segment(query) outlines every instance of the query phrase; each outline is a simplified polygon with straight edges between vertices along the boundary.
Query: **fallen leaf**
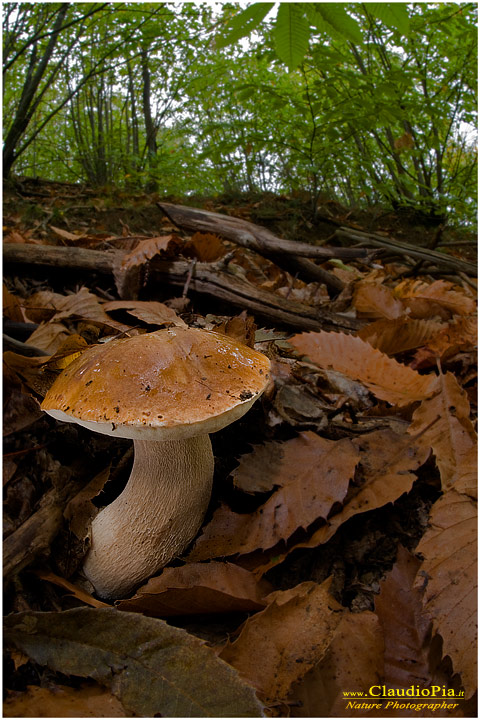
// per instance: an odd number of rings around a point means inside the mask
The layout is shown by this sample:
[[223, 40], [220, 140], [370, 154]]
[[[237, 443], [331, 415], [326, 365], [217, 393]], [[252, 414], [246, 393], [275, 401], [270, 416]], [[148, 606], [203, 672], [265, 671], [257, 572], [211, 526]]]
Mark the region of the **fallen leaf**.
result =
[[127, 271], [137, 266], [142, 265], [154, 257], [159, 254], [176, 254], [179, 249], [184, 245], [180, 237], [176, 235], [169, 234], [164, 236], [157, 236], [141, 240], [131, 252], [125, 254], [122, 259], [122, 270]]
[[[249, 553], [258, 549], [272, 548], [281, 540], [286, 540], [299, 528], [307, 529], [311, 523], [320, 518], [326, 519], [334, 504], [343, 500], [359, 458], [358, 451], [349, 439], [334, 441], [324, 439], [312, 432], [307, 432], [283, 444], [283, 454], [278, 466], [273, 468], [279, 489], [256, 511], [250, 514], [237, 514], [224, 505], [215, 512], [211, 521], [206, 527], [188, 557], [189, 562], [224, 556]], [[270, 474], [271, 467], [265, 465], [263, 472]], [[265, 457], [262, 449], [260, 454]]]
[[314, 532], [308, 540], [293, 543], [285, 552], [278, 553], [264, 564], [255, 569], [255, 576], [260, 576], [284, 560], [293, 550], [304, 547], [311, 548], [326, 543], [347, 520], [354, 516], [394, 502], [405, 493], [409, 492], [416, 478], [414, 473], [425, 461], [430, 453], [429, 449], [416, 444], [407, 434], [399, 435], [390, 430], [379, 430], [352, 440], [360, 453], [360, 463], [357, 472], [362, 480], [360, 485], [352, 488], [344, 503], [343, 510], [329, 517], [327, 523]]
[[89, 537], [92, 519], [98, 512], [97, 506], [91, 501], [100, 494], [110, 477], [111, 464], [97, 473], [67, 504], [64, 510], [63, 514], [65, 518], [69, 523], [69, 529], [75, 534], [77, 538], [83, 542]]
[[471, 498], [451, 488], [431, 508], [430, 527], [420, 542], [416, 550], [424, 559], [417, 576], [417, 583], [421, 588], [428, 579], [423, 599], [425, 612], [432, 621], [434, 630], [443, 638], [443, 654], [450, 656], [454, 671], [459, 673], [468, 699], [477, 689], [477, 527], [477, 505]]
[[29, 357], [8, 351], [4, 353], [4, 363], [9, 369], [23, 380], [28, 388], [43, 397], [55, 380], [59, 372], [63, 369], [86, 349], [87, 345], [86, 341], [79, 335], [69, 335], [53, 355], [42, 357]]
[[273, 588], [267, 581], [257, 581], [252, 573], [232, 563], [211, 562], [207, 563], [193, 563], [180, 567], [165, 568], [160, 576], [152, 578], [129, 599], [117, 602], [118, 610], [141, 612], [154, 617], [165, 617], [179, 615], [192, 615], [208, 613], [245, 612], [261, 610], [266, 606], [265, 595], [269, 594]]
[[431, 388], [434, 392], [431, 398], [424, 399], [413, 415], [413, 420], [408, 432], [413, 436], [419, 435], [418, 442], [426, 446], [431, 446], [436, 457], [436, 462], [440, 472], [443, 490], [447, 490], [451, 486], [458, 471], [461, 467], [465, 457], [477, 443], [476, 433], [470, 420], [470, 407], [467, 395], [460, 386], [456, 378], [451, 372], [435, 377], [435, 385]]
[[121, 309], [125, 310], [130, 314], [146, 323], [160, 326], [171, 325], [187, 327], [186, 323], [179, 317], [175, 311], [163, 303], [155, 301], [120, 300], [118, 301], [111, 301], [104, 303], [103, 308], [107, 313]]
[[239, 342], [253, 348], [255, 343], [255, 337], [256, 325], [252, 316], [243, 311], [243, 312], [236, 316], [229, 319], [218, 326], [213, 327], [215, 331], [225, 334]]
[[[2, 460], [2, 480], [3, 486], [7, 485], [8, 483], [14, 476], [18, 467], [18, 463], [14, 461], [12, 457], [8, 457], [8, 456], [4, 454]], [[7, 435], [8, 433], [3, 432]]]
[[107, 315], [99, 298], [88, 290], [86, 287], [82, 287], [77, 293], [65, 296], [61, 302], [57, 302], [56, 307], [56, 312], [52, 319], [55, 322], [73, 317], [80, 318], [94, 324], [98, 324], [102, 327], [112, 328], [119, 332], [124, 332], [129, 330], [130, 326], [116, 322]]
[[49, 582], [69, 591], [71, 595], [85, 604], [95, 608], [106, 607], [110, 607], [110, 605], [95, 598], [81, 588], [72, 583], [66, 579], [59, 576], [50, 571], [44, 570], [35, 570], [34, 573], [38, 578]]
[[[366, 714], [356, 707], [354, 693], [366, 693], [370, 687], [383, 682], [384, 640], [378, 617], [372, 612], [367, 611], [360, 613], [343, 612], [331, 643], [324, 657], [303, 679], [288, 698], [288, 703], [292, 706], [291, 715], [295, 717], [355, 717]], [[359, 696], [360, 703], [373, 699]], [[349, 698], [343, 694], [347, 692], [352, 693]]]
[[49, 322], [42, 322], [39, 326], [28, 338], [28, 343], [45, 351], [46, 354], [54, 354], [64, 342], [71, 334], [63, 323]]
[[427, 343], [444, 325], [432, 320], [413, 320], [406, 317], [393, 320], [379, 320], [362, 328], [357, 334], [360, 338], [387, 355], [391, 356], [421, 347]]
[[237, 669], [242, 677], [257, 688], [262, 699], [269, 704], [281, 702], [286, 699], [294, 683], [299, 681], [324, 655], [332, 640], [333, 635], [342, 615], [342, 608], [329, 593], [330, 577], [321, 585], [311, 582], [305, 582], [291, 589], [272, 593], [267, 599], [269, 603], [267, 608], [246, 621], [237, 640], [228, 643], [219, 656]]
[[353, 305], [360, 317], [385, 318], [389, 320], [393, 320], [399, 318], [406, 313], [403, 303], [399, 299], [394, 297], [393, 292], [390, 288], [380, 284], [373, 284], [368, 281], [359, 281], [356, 285], [353, 300]]
[[433, 391], [435, 376], [423, 376], [375, 349], [367, 342], [355, 336], [339, 333], [321, 331], [298, 334], [289, 339], [289, 343], [300, 353], [309, 357], [312, 362], [326, 369], [331, 368], [365, 384], [375, 396], [392, 404], [403, 406], [429, 396]]
[[[9, 353], [4, 353], [4, 364], [3, 377], [4, 385], [3, 408], [3, 423], [2, 430], [4, 437], [27, 427], [33, 423], [43, 415], [39, 402], [27, 392], [20, 380], [15, 370], [9, 367], [6, 357]], [[10, 356], [19, 357], [25, 356], [16, 356], [13, 352]]]
[[17, 296], [12, 293], [11, 294], [4, 283], [3, 286], [3, 316], [14, 322], [18, 322], [23, 323], [27, 322], [27, 319], [23, 305]]
[[385, 683], [388, 687], [407, 688], [416, 685], [427, 688], [431, 683], [431, 675], [429, 667], [429, 649], [428, 636], [430, 628], [430, 620], [423, 615], [422, 589], [412, 587], [421, 562], [400, 545], [398, 550], [397, 561], [382, 583], [380, 593], [375, 599], [375, 610], [382, 626], [385, 639], [385, 651], [384, 674]]
[[453, 283], [443, 280], [438, 280], [430, 284], [416, 279], [407, 279], [397, 285], [394, 290], [395, 297], [401, 299], [404, 305], [409, 311], [412, 318], [431, 318], [434, 314], [447, 319], [453, 315], [468, 315], [475, 312], [476, 306], [475, 302], [460, 286], [453, 290]]
[[57, 307], [63, 303], [65, 299], [65, 295], [45, 290], [36, 292], [25, 301], [25, 305], [27, 316], [32, 322], [39, 323], [50, 320], [57, 310]]
[[270, 441], [263, 445], [259, 445], [254, 448], [253, 452], [242, 455], [239, 460], [239, 465], [232, 473], [233, 483], [236, 488], [247, 493], [267, 492], [273, 490], [275, 486], [283, 486], [283, 480], [280, 467], [284, 461], [285, 452], [289, 453], [289, 442]]
[[474, 351], [477, 345], [477, 317], [464, 317], [460, 316], [451, 321], [430, 338], [429, 338], [424, 347], [418, 350], [413, 361], [410, 365], [413, 369], [420, 369], [436, 365], [437, 357], [442, 363], [461, 351]]
[[213, 262], [224, 256], [227, 252], [227, 248], [221, 238], [217, 234], [196, 232], [185, 244], [182, 250], [182, 254], [187, 257], [195, 257], [202, 262]]
[[84, 684], [77, 688], [73, 688], [65, 685], [56, 685], [53, 689], [36, 686], [27, 686], [26, 692], [18, 692], [8, 691], [7, 697], [4, 703], [4, 717], [73, 717], [129, 717], [119, 701], [109, 692], [97, 684]]
[[262, 717], [262, 708], [252, 688], [240, 680], [236, 671], [220, 659], [201, 641], [182, 630], [169, 626], [162, 620], [108, 608], [77, 608], [61, 612], [24, 612], [7, 616], [5, 620], [4, 640], [7, 645], [21, 650], [36, 662], [68, 675], [93, 678], [110, 689], [128, 712], [143, 717]]
[[55, 227], [57, 226], [49, 225], [50, 229], [58, 236], [64, 239], [72, 241], [78, 241], [85, 237], [85, 233], [78, 234], [72, 233], [61, 228]]

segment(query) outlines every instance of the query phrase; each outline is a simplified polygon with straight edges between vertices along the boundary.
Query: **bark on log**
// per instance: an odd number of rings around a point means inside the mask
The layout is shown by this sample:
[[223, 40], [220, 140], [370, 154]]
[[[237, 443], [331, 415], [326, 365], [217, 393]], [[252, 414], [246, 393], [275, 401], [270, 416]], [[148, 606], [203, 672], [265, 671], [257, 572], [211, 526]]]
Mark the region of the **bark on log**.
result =
[[[270, 322], [295, 329], [315, 330], [330, 329], [355, 330], [361, 325], [353, 318], [296, 302], [260, 288], [233, 274], [220, 262], [213, 265], [206, 263], [197, 263], [190, 284], [190, 289], [230, 303], [235, 306], [246, 309]], [[4, 263], [32, 264], [62, 268], [73, 268], [112, 274], [115, 261], [123, 255], [120, 251], [105, 252], [78, 248], [6, 243], [4, 247]], [[149, 283], [155, 278], [160, 282], [183, 287], [192, 267], [191, 262], [181, 261], [168, 262], [157, 258], [149, 262]]]
[[318, 257], [324, 261], [336, 257], [347, 259], [355, 257], [369, 258], [375, 253], [363, 251], [359, 256], [356, 249], [344, 248], [330, 248], [318, 247], [303, 243], [279, 238], [265, 228], [244, 220], [204, 210], [166, 203], [157, 203], [158, 207], [178, 226], [194, 231], [214, 233], [252, 250], [269, 259], [283, 269], [293, 274], [297, 274], [308, 282], [314, 281], [324, 283], [332, 293], [340, 293], [346, 285], [338, 277], [311, 261], [307, 257]]
[[400, 256], [407, 256], [419, 259], [433, 264], [441, 268], [445, 268], [452, 270], [456, 273], [462, 272], [472, 277], [477, 277], [477, 267], [475, 263], [470, 262], [433, 250], [412, 245], [389, 237], [385, 237], [376, 233], [369, 233], [342, 226], [335, 231], [335, 235], [340, 241], [345, 240], [349, 242], [367, 244], [379, 248], [384, 248], [395, 255]]
[[362, 248], [337, 248], [316, 246], [306, 243], [282, 239], [276, 236], [267, 229], [244, 220], [221, 214], [195, 208], [167, 203], [157, 203], [158, 207], [177, 225], [186, 229], [195, 231], [215, 233], [240, 245], [254, 250], [263, 255], [277, 255], [282, 254], [320, 259], [324, 261], [333, 258], [346, 259], [361, 258], [368, 259], [375, 255], [375, 251]]
[[113, 270], [113, 263], [116, 255], [123, 254], [119, 251], [99, 251], [73, 247], [11, 243], [5, 243], [3, 250], [4, 263], [15, 263], [24, 264], [29, 263], [42, 266], [76, 269], [81, 269], [98, 272], [104, 274], [111, 274]]
[[3, 573], [6, 578], [15, 572], [18, 572], [31, 563], [37, 556], [47, 552], [53, 540], [61, 529], [63, 522], [63, 505], [65, 493], [52, 489], [43, 496], [38, 510], [10, 535], [3, 542]]
[[[289, 299], [255, 286], [249, 282], [221, 268], [221, 261], [213, 266], [206, 263], [196, 263], [189, 284], [189, 290], [207, 295], [230, 303], [242, 309], [246, 309], [269, 322], [303, 330], [357, 330], [362, 325], [356, 319], [321, 308], [311, 306]], [[183, 287], [192, 268], [192, 264], [184, 261], [165, 261], [154, 259], [150, 266], [150, 275], [161, 284], [167, 282], [174, 285]]]

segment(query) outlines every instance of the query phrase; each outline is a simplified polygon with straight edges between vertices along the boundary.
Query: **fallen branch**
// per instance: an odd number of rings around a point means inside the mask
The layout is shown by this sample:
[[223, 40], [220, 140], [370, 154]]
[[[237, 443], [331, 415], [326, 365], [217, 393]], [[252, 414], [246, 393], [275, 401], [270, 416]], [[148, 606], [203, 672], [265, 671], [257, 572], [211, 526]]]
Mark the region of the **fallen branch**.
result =
[[472, 277], [477, 277], [477, 267], [475, 263], [470, 262], [453, 257], [437, 251], [412, 245], [392, 238], [382, 236], [377, 233], [369, 233], [342, 226], [336, 230], [334, 234], [340, 241], [345, 240], [350, 242], [366, 244], [379, 248], [385, 248], [391, 253], [397, 256], [408, 256], [432, 263], [439, 267], [453, 270], [457, 273], [462, 272]]
[[[196, 263], [189, 286], [189, 290], [210, 296], [247, 310], [272, 323], [294, 328], [308, 330], [331, 329], [354, 330], [361, 326], [355, 319], [288, 299], [269, 291], [257, 287], [232, 273], [220, 260], [217, 264]], [[104, 251], [76, 248], [7, 243], [4, 247], [4, 264], [13, 263], [75, 269], [112, 274], [115, 261], [120, 263], [123, 253], [119, 251]], [[191, 263], [184, 261], [165, 261], [155, 257], [149, 264], [149, 282], [167, 283], [184, 288], [191, 268]]]
[[18, 528], [3, 541], [3, 568], [4, 576], [9, 577], [13, 572], [18, 572], [28, 565], [38, 556], [49, 551], [52, 542], [62, 527], [63, 521], [63, 505], [65, 493], [54, 488], [47, 492], [41, 500], [39, 509], [32, 515]]
[[[246, 309], [272, 323], [304, 330], [332, 329], [355, 330], [362, 325], [357, 320], [322, 308], [310, 306], [281, 296], [258, 287], [222, 268], [221, 261], [213, 266], [207, 263], [197, 263], [189, 283], [189, 291], [201, 293], [230, 303], [242, 309]], [[154, 259], [150, 266], [150, 275], [161, 284], [166, 283], [184, 288], [192, 264], [184, 261], [165, 261]]]
[[347, 260], [355, 258], [371, 259], [378, 251], [353, 248], [335, 248], [314, 246], [307, 243], [282, 239], [276, 236], [267, 229], [245, 220], [204, 210], [167, 203], [156, 203], [173, 223], [180, 227], [193, 231], [214, 233], [237, 244], [250, 249], [269, 259], [283, 269], [293, 274], [297, 274], [308, 282], [314, 281], [323, 283], [334, 293], [341, 292], [345, 285], [338, 277], [317, 265], [307, 258], [316, 258], [323, 261], [334, 258]]
[[5, 243], [3, 253], [4, 263], [32, 264], [41, 266], [76, 269], [81, 269], [98, 272], [104, 274], [111, 274], [113, 270], [113, 263], [117, 255], [121, 255], [121, 251], [99, 251], [81, 248], [57, 246], [15, 243]]
[[361, 248], [323, 247], [297, 241], [287, 240], [278, 237], [265, 228], [244, 220], [221, 214], [195, 208], [167, 203], [157, 203], [158, 207], [167, 215], [170, 220], [180, 227], [194, 231], [215, 233], [244, 247], [254, 250], [263, 255], [278, 255], [282, 254], [320, 259], [324, 261], [332, 258], [343, 259], [351, 259], [358, 258], [369, 259], [376, 255], [376, 251]]

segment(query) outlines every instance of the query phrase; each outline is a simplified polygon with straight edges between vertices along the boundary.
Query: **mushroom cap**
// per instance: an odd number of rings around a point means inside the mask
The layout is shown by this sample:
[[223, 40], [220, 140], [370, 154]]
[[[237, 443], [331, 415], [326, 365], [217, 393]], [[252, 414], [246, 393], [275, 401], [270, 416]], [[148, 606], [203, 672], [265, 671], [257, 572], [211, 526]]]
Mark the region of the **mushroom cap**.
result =
[[267, 357], [223, 334], [192, 328], [173, 327], [155, 332], [107, 342], [87, 349], [62, 372], [47, 393], [41, 406], [44, 411], [59, 420], [77, 423], [97, 432], [120, 437], [147, 440], [176, 440], [217, 431], [244, 415], [267, 386], [270, 364]]

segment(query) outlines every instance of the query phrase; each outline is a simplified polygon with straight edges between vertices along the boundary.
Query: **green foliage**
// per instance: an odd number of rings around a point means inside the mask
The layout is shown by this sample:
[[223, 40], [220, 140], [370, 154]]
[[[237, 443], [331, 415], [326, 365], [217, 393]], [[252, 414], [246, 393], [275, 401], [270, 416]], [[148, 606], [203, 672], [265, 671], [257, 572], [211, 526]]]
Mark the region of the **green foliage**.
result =
[[247, 8], [236, 15], [229, 21], [224, 29], [224, 36], [217, 36], [215, 43], [219, 49], [236, 42], [243, 37], [250, 34], [261, 22], [268, 13], [273, 7], [275, 3], [254, 3]]
[[309, 24], [303, 13], [303, 9], [301, 5], [292, 3], [282, 3], [279, 8], [274, 32], [276, 52], [282, 61], [292, 70], [297, 67], [307, 52], [309, 41]]
[[[172, 6], [155, 3], [74, 4], [69, 5], [53, 50], [27, 108], [28, 122], [13, 142], [15, 172], [135, 188], [154, 188], [163, 194], [218, 193], [228, 190], [309, 192], [313, 214], [321, 196], [333, 196], [350, 205], [386, 203], [409, 206], [433, 216], [450, 215], [458, 222], [474, 221], [476, 209], [477, 38], [475, 5], [380, 3], [279, 3], [253, 3], [243, 10], [226, 4], [217, 16], [209, 4]], [[4, 123], [7, 138], [18, 123], [19, 107], [28, 79], [38, 67], [63, 4], [5, 4], [4, 23], [5, 72]], [[250, 34], [249, 41], [236, 42]]]
[[410, 31], [410, 24], [408, 10], [408, 6], [403, 3], [365, 3], [364, 7], [369, 14], [381, 21], [389, 28], [403, 35], [408, 35]]

